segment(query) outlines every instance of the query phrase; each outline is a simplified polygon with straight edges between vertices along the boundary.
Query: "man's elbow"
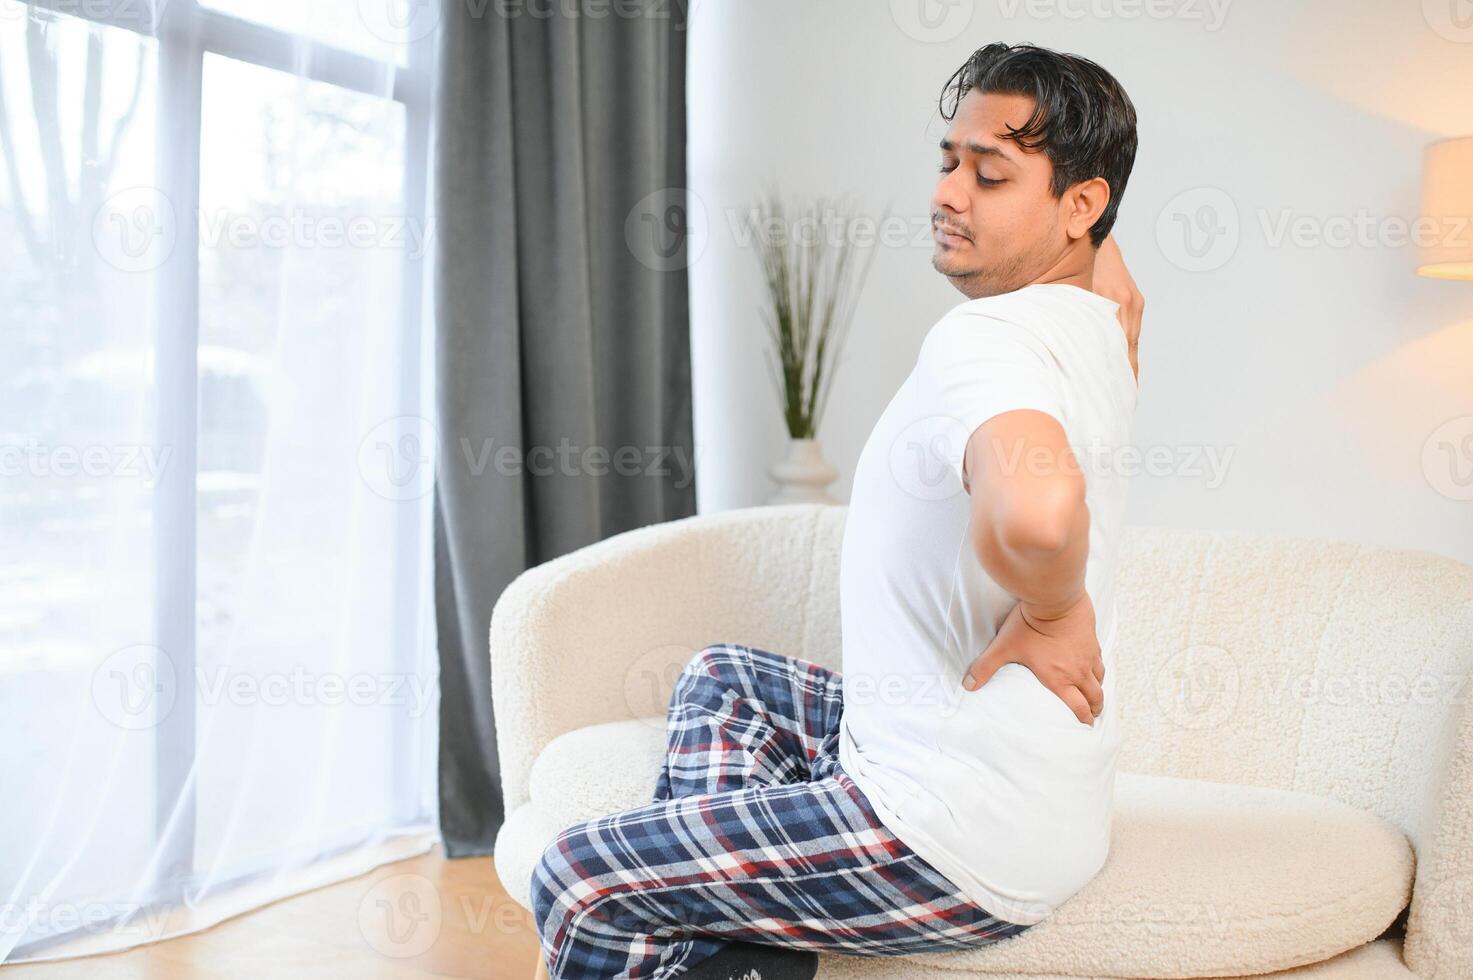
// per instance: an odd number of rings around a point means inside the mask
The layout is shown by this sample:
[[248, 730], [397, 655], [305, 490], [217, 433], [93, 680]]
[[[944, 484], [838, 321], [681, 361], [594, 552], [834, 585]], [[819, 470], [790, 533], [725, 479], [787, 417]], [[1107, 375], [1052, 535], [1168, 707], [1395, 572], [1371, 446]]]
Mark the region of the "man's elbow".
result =
[[1015, 555], [1046, 555], [1059, 553], [1067, 549], [1087, 517], [1083, 480], [1056, 480], [1032, 489], [1028, 494], [1008, 501], [999, 509], [992, 536], [1003, 549]]

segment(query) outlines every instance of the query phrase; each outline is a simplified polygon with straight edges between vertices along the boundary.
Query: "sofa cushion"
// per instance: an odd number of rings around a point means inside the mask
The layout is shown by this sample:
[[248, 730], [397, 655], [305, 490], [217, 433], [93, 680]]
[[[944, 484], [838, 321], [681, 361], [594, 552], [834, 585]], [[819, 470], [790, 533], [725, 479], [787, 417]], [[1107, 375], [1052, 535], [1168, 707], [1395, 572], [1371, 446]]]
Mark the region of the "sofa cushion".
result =
[[529, 774], [530, 799], [566, 825], [653, 801], [657, 775], [664, 759], [666, 744], [664, 717], [652, 717], [591, 725], [562, 734], [551, 741], [535, 759]]
[[[1413, 850], [1402, 832], [1387, 821], [1333, 800], [1293, 791], [1123, 773], [1117, 776], [1111, 850], [1102, 872], [1048, 919], [1014, 938], [970, 950], [908, 955], [905, 959], [943, 970], [1153, 978], [1232, 976], [1281, 970], [1326, 959], [1378, 937], [1409, 900], [1413, 873]], [[663, 719], [653, 717], [591, 726], [558, 736], [539, 756], [531, 772], [530, 795], [545, 827], [557, 827], [649, 802], [664, 749]]]
[[[939, 969], [930, 963], [916, 963], [907, 958], [860, 957], [833, 953], [825, 953], [820, 956], [816, 980], [939, 980], [1048, 980], [1079, 980], [1068, 975], [1055, 973], [981, 972], [970, 970]], [[1388, 937], [1361, 946], [1340, 955], [1309, 965], [1266, 974], [1239, 975], [1225, 980], [1419, 980], [1404, 963], [1401, 939]], [[1095, 975], [1093, 980], [1126, 980]]]

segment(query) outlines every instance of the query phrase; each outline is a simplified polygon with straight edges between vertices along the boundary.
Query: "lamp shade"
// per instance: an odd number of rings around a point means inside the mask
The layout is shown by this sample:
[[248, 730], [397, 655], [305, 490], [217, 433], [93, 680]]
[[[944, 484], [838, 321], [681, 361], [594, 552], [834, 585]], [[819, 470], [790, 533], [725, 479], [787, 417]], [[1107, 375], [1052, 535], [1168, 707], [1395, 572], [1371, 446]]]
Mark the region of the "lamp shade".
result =
[[1461, 137], [1430, 144], [1425, 151], [1422, 189], [1421, 220], [1418, 236], [1419, 253], [1417, 271], [1418, 275], [1447, 279], [1473, 279], [1473, 137]]

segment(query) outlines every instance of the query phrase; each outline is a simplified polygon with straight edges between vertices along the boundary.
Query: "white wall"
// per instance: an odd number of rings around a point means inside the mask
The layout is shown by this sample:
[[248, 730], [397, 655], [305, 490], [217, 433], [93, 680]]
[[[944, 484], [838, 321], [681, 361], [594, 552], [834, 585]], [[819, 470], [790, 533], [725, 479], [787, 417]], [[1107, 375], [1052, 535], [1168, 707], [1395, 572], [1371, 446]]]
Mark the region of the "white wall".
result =
[[[782, 454], [787, 440], [764, 356], [761, 285], [753, 251], [739, 245], [728, 216], [772, 178], [794, 195], [855, 191], [875, 214], [887, 205], [914, 222], [916, 244], [879, 250], [819, 437], [841, 474], [834, 495], [847, 499], [855, 461], [876, 418], [910, 369], [920, 340], [937, 317], [964, 298], [932, 269], [925, 224], [944, 123], [935, 109], [941, 84], [974, 48], [993, 40], [1028, 41], [1092, 57], [1120, 78], [1140, 112], [1140, 150], [1115, 233], [1149, 304], [1142, 339], [1137, 445], [1168, 454], [1167, 472], [1135, 476], [1128, 519], [1133, 523], [1270, 530], [1426, 549], [1473, 562], [1473, 505], [1465, 497], [1473, 481], [1473, 282], [1430, 281], [1413, 275], [1414, 248], [1397, 245], [1396, 224], [1417, 218], [1422, 147], [1443, 136], [1473, 134], [1473, 27], [1460, 32], [1450, 17], [1452, 0], [1315, 0], [1296, 4], [1221, 0], [884, 0], [698, 0], [691, 18], [688, 100], [691, 190], [709, 219], [709, 235], [691, 270], [699, 503], [703, 512], [761, 503], [772, 488], [765, 468]], [[1177, 219], [1207, 204], [1218, 225], [1239, 222], [1205, 258], [1212, 268], [1193, 272]], [[1187, 465], [1193, 447], [1227, 459], [1225, 480]], [[1369, 244], [1335, 244], [1359, 222], [1368, 223]], [[1285, 217], [1303, 226], [1300, 242], [1273, 236]], [[928, 9], [944, 19], [931, 36], [917, 14]]]

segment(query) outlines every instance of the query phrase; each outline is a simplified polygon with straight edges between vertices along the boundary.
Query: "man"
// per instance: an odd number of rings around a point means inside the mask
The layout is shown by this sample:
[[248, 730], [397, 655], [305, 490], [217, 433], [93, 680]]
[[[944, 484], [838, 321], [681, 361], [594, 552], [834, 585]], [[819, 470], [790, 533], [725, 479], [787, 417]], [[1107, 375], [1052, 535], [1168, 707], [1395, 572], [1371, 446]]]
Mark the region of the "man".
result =
[[974, 52], [944, 89], [940, 176], [933, 199], [934, 266], [968, 297], [927, 332], [913, 369], [876, 424], [858, 462], [840, 559], [843, 672], [738, 644], [710, 645], [687, 665], [670, 700], [667, 757], [651, 804], [574, 825], [548, 847], [532, 878], [534, 913], [550, 975], [564, 977], [812, 978], [818, 949], [871, 956], [966, 948], [1016, 935], [1041, 920], [1097, 873], [1107, 853], [1117, 734], [1111, 689], [1115, 629], [1114, 564], [1126, 488], [1118, 473], [1081, 466], [1075, 446], [1107, 449], [1126, 443], [1136, 398], [1136, 350], [1142, 302], [1109, 235], [1136, 154], [1135, 110], [1117, 82], [1091, 61], [1030, 46], [993, 44]]

